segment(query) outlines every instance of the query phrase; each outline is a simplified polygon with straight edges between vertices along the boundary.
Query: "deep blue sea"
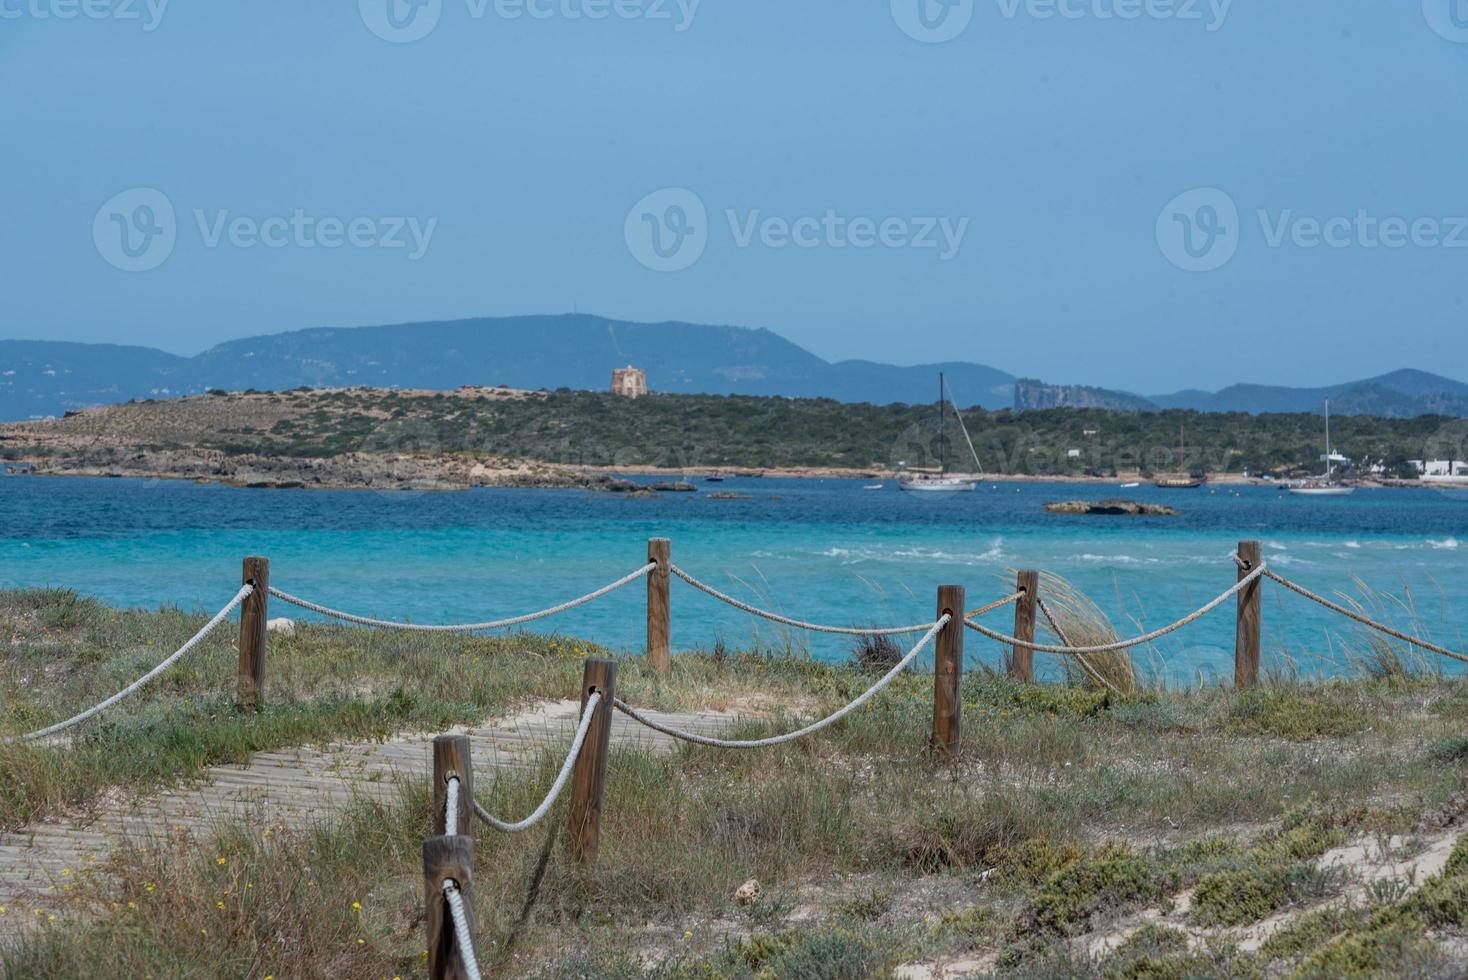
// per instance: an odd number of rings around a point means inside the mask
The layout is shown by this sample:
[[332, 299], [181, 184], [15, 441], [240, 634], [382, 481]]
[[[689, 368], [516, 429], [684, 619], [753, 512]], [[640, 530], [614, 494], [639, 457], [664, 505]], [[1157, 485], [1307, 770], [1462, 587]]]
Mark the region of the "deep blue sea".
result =
[[[1353, 577], [1414, 602], [1437, 641], [1461, 648], [1468, 603], [1468, 496], [1424, 490], [1362, 490], [1348, 498], [1302, 498], [1266, 486], [1173, 491], [1068, 485], [983, 484], [975, 494], [929, 495], [863, 491], [863, 481], [740, 479], [647, 500], [568, 490], [478, 490], [448, 493], [252, 490], [185, 482], [19, 476], [0, 479], [0, 587], [65, 586], [126, 606], [178, 605], [213, 612], [238, 589], [241, 557], [260, 553], [271, 558], [274, 586], [353, 612], [429, 623], [485, 620], [537, 609], [589, 591], [643, 564], [647, 537], [671, 537], [674, 562], [725, 591], [788, 615], [837, 624], [910, 623], [932, 619], [937, 584], [965, 584], [971, 607], [1012, 590], [1012, 568], [1032, 567], [1063, 575], [1098, 601], [1124, 635], [1167, 623], [1219, 593], [1236, 579], [1230, 553], [1241, 538], [1261, 538], [1273, 567], [1319, 592], [1354, 591]], [[674, 648], [801, 642], [818, 659], [845, 659], [849, 640], [790, 633], [715, 602], [675, 580], [672, 599]], [[1320, 609], [1266, 584], [1265, 648], [1289, 652], [1304, 672], [1331, 672], [1338, 665], [1345, 626]], [[1175, 680], [1226, 675], [1232, 671], [1232, 604], [1140, 657]], [[549, 622], [558, 631], [630, 650], [642, 644], [644, 589], [638, 584]], [[1178, 518], [1066, 517], [1044, 514], [1045, 501], [1116, 496], [1169, 503], [1183, 512]], [[970, 633], [968, 659], [997, 662], [998, 648]], [[750, 500], [711, 500], [711, 490], [737, 490]], [[1013, 619], [1003, 611], [988, 622], [1007, 631]], [[300, 613], [275, 601], [272, 616]]]

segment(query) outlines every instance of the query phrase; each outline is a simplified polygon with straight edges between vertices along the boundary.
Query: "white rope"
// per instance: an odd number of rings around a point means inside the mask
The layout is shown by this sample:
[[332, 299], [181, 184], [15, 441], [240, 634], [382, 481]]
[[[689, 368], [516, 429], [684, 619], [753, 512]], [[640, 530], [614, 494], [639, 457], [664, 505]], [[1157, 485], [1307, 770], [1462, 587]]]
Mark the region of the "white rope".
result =
[[253, 591], [254, 586], [246, 583], [235, 595], [232, 600], [176, 651], [147, 673], [122, 690], [101, 702], [70, 718], [47, 727], [19, 736], [21, 740], [28, 741], [43, 738], [78, 724], [111, 707], [135, 692], [165, 671], [191, 650], [227, 618]]
[[496, 830], [505, 833], [516, 833], [529, 829], [545, 817], [567, 784], [580, 753], [596, 709], [601, 699], [601, 692], [593, 692], [588, 698], [568, 754], [553, 785], [539, 806], [526, 818], [514, 824], [499, 820], [482, 808], [476, 800], [473, 804], [474, 812], [477, 817]]
[[964, 621], [967, 627], [989, 638], [1007, 645], [1049, 653], [1079, 655], [1103, 653], [1130, 648], [1156, 640], [1189, 625], [1217, 608], [1264, 574], [1266, 566], [1262, 564], [1228, 590], [1212, 601], [1172, 624], [1134, 638], [1096, 646], [1074, 647], [1038, 643], [1027, 641], [992, 630], [972, 621]]
[[431, 633], [463, 633], [497, 629], [519, 625], [559, 614], [600, 598], [648, 574], [657, 567], [655, 561], [648, 564], [611, 583], [581, 597], [536, 612], [489, 622], [441, 625], [416, 624], [377, 619], [348, 613], [315, 603], [271, 587], [270, 594], [283, 601], [322, 615], [363, 626], [378, 628]]
[[443, 893], [448, 903], [455, 932], [454, 937], [459, 949], [465, 972], [470, 980], [482, 980], [467, 920], [467, 917], [457, 881], [448, 878], [443, 884]]
[[899, 675], [953, 618], [945, 613], [891, 670], [854, 700], [830, 715], [801, 729], [782, 735], [752, 740], [724, 740], [701, 735], [662, 724], [643, 715], [619, 699], [614, 699], [613, 703], [616, 708], [647, 727], [675, 738], [694, 743], [719, 748], [758, 748], [786, 743], [828, 727], [857, 709], [877, 695]]
[[[1042, 597], [1037, 597], [1037, 607], [1046, 619], [1051, 629], [1062, 644], [1068, 648], [1072, 648], [1071, 642], [1059, 621]], [[1086, 676], [1106, 687], [1110, 692], [1120, 697], [1121, 693], [1106, 677], [1096, 670], [1083, 654], [1075, 654], [1076, 659]]]
[[452, 776], [447, 780], [445, 810], [445, 836], [458, 836], [458, 809], [460, 790], [460, 779], [456, 776]]
[[677, 566], [670, 564], [670, 572], [690, 585], [712, 597], [751, 614], [783, 625], [815, 632], [862, 636], [905, 634], [918, 633], [929, 629], [935, 624], [927, 623], [918, 625], [895, 627], [849, 627], [822, 625], [801, 621], [759, 608], [732, 597], [697, 579]]
[[1331, 601], [1290, 580], [1271, 571], [1265, 570], [1265, 576], [1292, 591], [1360, 624], [1417, 647], [1468, 664], [1468, 656], [1433, 643], [1412, 636]]

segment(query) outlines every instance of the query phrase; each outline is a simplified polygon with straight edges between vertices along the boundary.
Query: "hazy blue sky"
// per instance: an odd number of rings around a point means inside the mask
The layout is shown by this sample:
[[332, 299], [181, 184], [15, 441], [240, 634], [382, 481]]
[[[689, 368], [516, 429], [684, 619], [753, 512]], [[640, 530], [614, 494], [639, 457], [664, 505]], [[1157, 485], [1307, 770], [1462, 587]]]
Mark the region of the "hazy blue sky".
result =
[[0, 0], [0, 137], [4, 151], [1, 336], [127, 342], [191, 354], [229, 337], [288, 329], [573, 309], [636, 320], [675, 319], [769, 327], [829, 359], [979, 360], [1024, 375], [1156, 392], [1240, 381], [1323, 384], [1410, 365], [1468, 378], [1468, 0], [360, 0], [258, 0], [248, 3], [142, 0]]

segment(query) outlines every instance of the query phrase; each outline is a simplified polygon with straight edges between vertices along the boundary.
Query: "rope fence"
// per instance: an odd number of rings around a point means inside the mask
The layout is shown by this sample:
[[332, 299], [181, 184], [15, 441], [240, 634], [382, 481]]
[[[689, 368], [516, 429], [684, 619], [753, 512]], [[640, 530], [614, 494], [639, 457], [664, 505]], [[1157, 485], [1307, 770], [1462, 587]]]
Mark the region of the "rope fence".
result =
[[837, 722], [869, 701], [884, 689], [913, 662], [920, 653], [951, 620], [951, 616], [945, 615], [932, 625], [922, 639], [910, 649], [906, 655], [879, 680], [856, 698], [833, 713], [805, 727], [782, 735], [750, 740], [724, 740], [698, 734], [660, 723], [637, 711], [620, 699], [612, 701], [615, 708], [646, 727], [679, 740], [711, 747], [731, 749], [747, 749], [767, 747], [787, 743], [821, 730]]
[[457, 881], [450, 879], [444, 883], [442, 893], [449, 907], [453, 924], [457, 950], [462, 961], [463, 971], [468, 980], [481, 980], [481, 974], [472, 942], [466, 941], [471, 935], [464, 901]]
[[751, 605], [720, 591], [714, 587], [694, 577], [676, 565], [669, 565], [669, 572], [696, 589], [726, 604], [758, 617], [790, 627], [820, 633], [859, 636], [877, 636], [919, 633], [929, 629], [935, 624], [931, 623], [893, 627], [857, 627], [822, 625], [799, 620]]
[[[749, 614], [788, 627], [820, 633], [860, 637], [924, 633], [893, 670], [859, 698], [831, 716], [788, 736], [739, 742], [660, 728], [665, 735], [722, 747], [757, 747], [796, 738], [829, 725], [885, 688], [951, 622], [1011, 649], [1009, 673], [1020, 680], [1034, 681], [1031, 651], [1073, 657], [1090, 682], [1120, 693], [1087, 656], [1124, 651], [1156, 641], [1185, 628], [1236, 597], [1238, 601], [1235, 686], [1243, 689], [1257, 685], [1262, 611], [1259, 585], [1265, 578], [1363, 627], [1443, 657], [1468, 665], [1468, 655], [1415, 636], [1323, 596], [1275, 572], [1263, 559], [1260, 544], [1244, 540], [1232, 558], [1239, 569], [1238, 580], [1215, 598], [1172, 623], [1131, 638], [1093, 645], [1074, 646], [1040, 593], [1038, 572], [1020, 571], [1017, 590], [968, 612], [941, 607], [936, 621], [900, 626], [842, 626], [809, 622], [761, 608], [723, 592], [671, 562], [670, 540], [659, 538], [648, 542], [648, 560], [636, 569], [591, 592], [544, 609], [491, 621], [451, 624], [422, 624], [353, 614], [284, 591], [269, 584], [269, 561], [260, 557], [245, 558], [242, 584], [236, 595], [176, 651], [125, 688], [63, 721], [2, 740], [7, 743], [41, 740], [81, 724], [116, 705], [174, 666], [236, 611], [240, 610], [239, 706], [257, 709], [263, 704], [268, 597], [324, 616], [364, 627], [425, 633], [469, 633], [514, 627], [564, 614], [645, 578], [647, 589], [647, 653], [652, 668], [660, 673], [670, 669], [669, 578], [675, 578], [718, 601]], [[472, 812], [490, 826], [508, 833], [525, 830], [542, 820], [566, 786], [588, 732], [583, 725], [548, 796], [527, 819], [513, 823], [496, 819], [471, 799]], [[1011, 604], [1016, 608], [1013, 634], [988, 627], [976, 620]], [[1042, 616], [1059, 643], [1038, 642], [1034, 636], [1036, 618]], [[601, 702], [641, 722], [646, 719], [630, 706], [597, 693]]]
[[[1046, 620], [1048, 625], [1062, 645], [1074, 651], [1075, 648], [1056, 616], [1042, 597], [1036, 597], [1037, 608]], [[1074, 652], [1074, 656], [1081, 669], [1090, 680], [1104, 687], [1114, 695], [1121, 696], [1121, 693], [1104, 674], [1095, 668], [1084, 653]]]
[[72, 727], [110, 708], [143, 687], [175, 664], [211, 633], [253, 593], [255, 587], [246, 583], [229, 602], [220, 610], [197, 632], [176, 651], [127, 687], [102, 701], [63, 721], [19, 736], [19, 740], [30, 741], [45, 738]]
[[[1241, 541], [1234, 556], [1238, 579], [1216, 597], [1172, 623], [1131, 638], [1090, 645], [1075, 645], [1056, 609], [1041, 594], [1039, 572], [1019, 571], [1015, 591], [967, 612], [961, 585], [939, 586], [936, 620], [911, 626], [833, 626], [804, 621], [755, 606], [724, 593], [672, 563], [669, 540], [656, 538], [648, 543], [648, 562], [624, 576], [580, 597], [534, 612], [489, 622], [432, 625], [365, 617], [335, 609], [269, 586], [269, 561], [258, 556], [245, 559], [242, 587], [229, 602], [175, 652], [122, 691], [68, 719], [19, 737], [36, 740], [72, 727], [110, 708], [176, 664], [236, 611], [240, 609], [240, 706], [259, 708], [263, 698], [268, 597], [360, 627], [427, 633], [469, 633], [519, 626], [573, 610], [645, 578], [647, 590], [647, 656], [655, 674], [671, 669], [669, 581], [674, 577], [718, 601], [756, 617], [810, 632], [860, 637], [923, 634], [878, 680], [834, 711], [791, 732], [759, 738], [727, 739], [684, 729], [634, 707], [616, 695], [616, 661], [595, 659], [584, 660], [579, 719], [553, 782], [528, 817], [513, 822], [493, 816], [475, 798], [469, 736], [447, 735], [433, 739], [435, 835], [422, 841], [429, 978], [481, 978], [473, 931], [474, 820], [501, 834], [523, 833], [543, 823], [570, 789], [564, 837], [571, 860], [584, 867], [593, 863], [599, 847], [613, 711], [672, 740], [720, 749], [753, 750], [788, 744], [834, 726], [877, 698], [929, 648], [933, 651], [933, 725], [929, 751], [936, 756], [960, 749], [964, 636], [970, 631], [1010, 648], [1008, 673], [1019, 680], [1033, 682], [1033, 651], [1072, 657], [1088, 682], [1119, 697], [1123, 694], [1089, 658], [1151, 643], [1184, 629], [1230, 601], [1236, 599], [1235, 688], [1242, 690], [1258, 685], [1262, 612], [1261, 583], [1271, 581], [1353, 622], [1422, 649], [1468, 664], [1468, 656], [1402, 631], [1316, 593], [1268, 568], [1258, 541]], [[980, 624], [979, 618], [1011, 605], [1015, 609], [1012, 635]], [[1037, 642], [1034, 631], [1041, 618], [1058, 643]]]
[[990, 629], [970, 620], [965, 619], [964, 626], [988, 638], [1012, 647], [1055, 654], [1074, 655], [1098, 654], [1124, 650], [1155, 641], [1192, 624], [1241, 592], [1263, 575], [1266, 570], [1265, 566], [1261, 565], [1251, 571], [1237, 583], [1214, 599], [1180, 619], [1168, 625], [1133, 638], [1117, 641], [1112, 643], [1080, 647], [1038, 643], [1033, 640], [1009, 635]]
[[1267, 569], [1262, 569], [1266, 577], [1289, 590], [1357, 623], [1414, 646], [1468, 664], [1468, 656], [1411, 635], [1329, 600], [1290, 580]]
[[[648, 560], [635, 570], [587, 594], [538, 611], [489, 622], [431, 625], [354, 615], [271, 587], [267, 558], [245, 558], [241, 586], [234, 596], [179, 648], [125, 688], [65, 720], [4, 741], [40, 740], [78, 725], [118, 704], [171, 668], [239, 610], [239, 706], [256, 711], [263, 703], [269, 597], [327, 617], [365, 627], [426, 633], [469, 633], [518, 626], [570, 611], [644, 579], [647, 587], [647, 658], [654, 674], [671, 670], [669, 581], [674, 577], [718, 601], [761, 619], [812, 632], [860, 637], [923, 634], [877, 681], [835, 710], [793, 731], [761, 738], [726, 739], [687, 730], [633, 707], [616, 695], [617, 662], [599, 659], [584, 660], [579, 719], [553, 782], [528, 817], [513, 822], [491, 815], [475, 798], [469, 736], [448, 734], [434, 739], [434, 835], [423, 841], [429, 977], [481, 977], [472, 933], [474, 820], [504, 835], [525, 832], [542, 823], [568, 794], [566, 837], [570, 857], [582, 866], [594, 861], [599, 844], [613, 713], [618, 711], [632, 722], [676, 741], [721, 749], [752, 750], [788, 744], [834, 726], [880, 696], [930, 648], [933, 654], [933, 727], [929, 749], [934, 755], [958, 750], [962, 709], [963, 639], [970, 631], [1010, 648], [1008, 671], [1013, 678], [1033, 682], [1032, 651], [1073, 657], [1087, 681], [1120, 697], [1122, 693], [1088, 657], [1133, 649], [1188, 627], [1232, 599], [1237, 601], [1234, 685], [1241, 690], [1258, 685], [1262, 621], [1262, 583], [1269, 580], [1350, 621], [1426, 651], [1468, 664], [1468, 655], [1412, 635], [1319, 594], [1273, 571], [1263, 559], [1259, 541], [1242, 541], [1233, 557], [1238, 578], [1228, 589], [1173, 623], [1131, 638], [1090, 645], [1075, 645], [1056, 609], [1040, 593], [1040, 574], [1032, 570], [1019, 571], [1015, 590], [967, 613], [963, 586], [939, 586], [934, 621], [908, 626], [835, 626], [808, 622], [760, 608], [724, 593], [673, 564], [667, 538], [648, 542]], [[979, 618], [1011, 605], [1015, 614], [1012, 634], [981, 625]], [[1042, 620], [1058, 643], [1036, 641], [1037, 620]]]
[[642, 567], [592, 592], [560, 604], [534, 612], [498, 620], [484, 622], [440, 625], [418, 624], [371, 618], [342, 611], [313, 602], [272, 587], [268, 590], [272, 596], [290, 604], [334, 619], [372, 628], [429, 633], [468, 633], [508, 628], [555, 616], [601, 598], [651, 573], [658, 566], [653, 561]]
[[597, 707], [601, 702], [601, 693], [593, 693], [588, 699], [568, 753], [555, 781], [542, 801], [529, 816], [520, 821], [513, 823], [502, 821], [491, 815], [476, 801], [472, 804], [475, 816], [497, 831], [508, 834], [523, 832], [538, 824], [549, 812], [569, 781], [575, 765], [579, 758]]

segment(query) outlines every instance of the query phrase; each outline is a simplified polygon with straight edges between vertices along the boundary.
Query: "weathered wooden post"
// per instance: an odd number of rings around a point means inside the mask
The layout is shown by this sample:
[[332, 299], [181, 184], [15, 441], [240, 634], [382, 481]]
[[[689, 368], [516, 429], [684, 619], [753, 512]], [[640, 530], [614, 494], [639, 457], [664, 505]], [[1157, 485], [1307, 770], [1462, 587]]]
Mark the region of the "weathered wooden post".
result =
[[[1034, 642], [1039, 592], [1039, 571], [1023, 570], [1018, 573], [1016, 589], [1021, 594], [1015, 605], [1014, 638], [1027, 642]], [[1008, 669], [1008, 676], [1028, 682], [1033, 682], [1033, 650], [1027, 647], [1013, 646]]]
[[965, 588], [958, 585], [939, 586], [937, 597], [937, 616], [950, 615], [950, 621], [940, 629], [935, 639], [934, 705], [932, 737], [930, 747], [934, 753], [955, 753], [959, 748], [961, 729], [961, 687], [963, 659]]
[[434, 835], [447, 834], [447, 798], [449, 776], [456, 776], [459, 781], [456, 832], [461, 835], [471, 835], [470, 822], [472, 818], [473, 784], [470, 739], [462, 735], [442, 735], [434, 738], [432, 747], [434, 772]]
[[468, 980], [470, 975], [465, 966], [464, 950], [473, 948], [473, 935], [457, 935], [444, 892], [444, 882], [453, 880], [462, 898], [468, 922], [473, 923], [472, 872], [474, 856], [474, 838], [464, 835], [449, 836], [436, 836], [425, 839], [422, 846], [425, 901], [425, 927], [428, 957], [428, 977], [432, 980]]
[[[1235, 686], [1238, 691], [1257, 687], [1261, 650], [1262, 600], [1262, 578], [1257, 578], [1238, 593], [1236, 621]], [[1238, 556], [1242, 562], [1237, 570], [1240, 581], [1247, 576], [1262, 562], [1262, 547], [1260, 541], [1241, 541], [1238, 545]]]
[[574, 768], [571, 804], [568, 822], [568, 848], [573, 860], [586, 865], [594, 860], [599, 846], [601, 817], [616, 677], [616, 663], [610, 660], [589, 659], [585, 662], [581, 700], [583, 714], [590, 695], [597, 692], [601, 695]]
[[647, 575], [647, 654], [650, 664], [657, 673], [664, 673], [670, 668], [670, 563], [671, 541], [665, 538], [654, 538], [648, 540], [647, 561], [656, 562], [658, 566]]
[[252, 584], [254, 589], [241, 604], [239, 645], [237, 706], [242, 710], [258, 710], [262, 705], [264, 687], [268, 612], [269, 562], [267, 558], [254, 556], [243, 559], [242, 584]]

